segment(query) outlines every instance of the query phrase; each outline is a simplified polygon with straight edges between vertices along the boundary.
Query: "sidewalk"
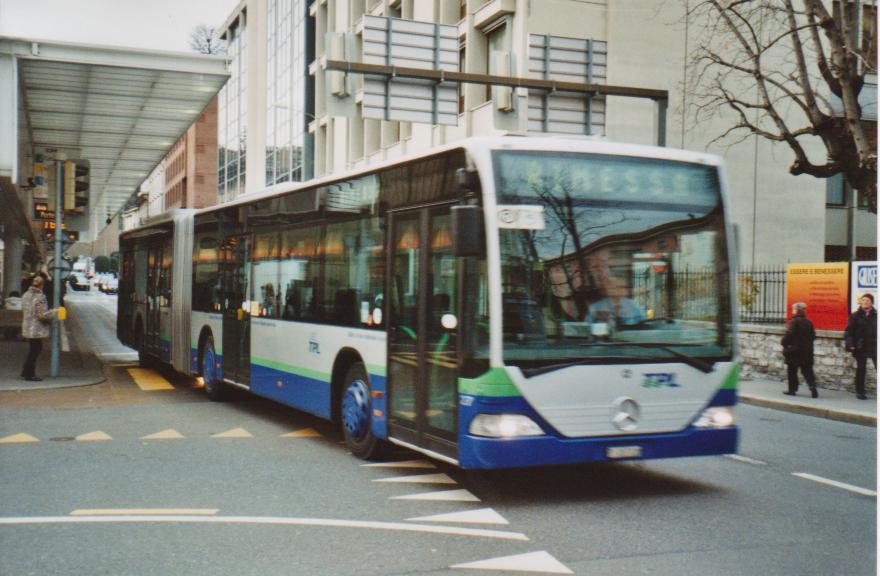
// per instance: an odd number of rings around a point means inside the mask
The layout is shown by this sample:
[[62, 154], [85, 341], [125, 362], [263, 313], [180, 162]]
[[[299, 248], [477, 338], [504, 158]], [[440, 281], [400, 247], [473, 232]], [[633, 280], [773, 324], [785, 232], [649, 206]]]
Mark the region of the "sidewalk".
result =
[[0, 391], [24, 391], [88, 386], [101, 383], [105, 380], [101, 362], [84, 346], [80, 346], [77, 340], [79, 335], [72, 322], [68, 321], [65, 325], [65, 338], [68, 344], [60, 354], [59, 375], [55, 377], [49, 376], [51, 363], [51, 339], [46, 339], [39, 357], [36, 371], [38, 376], [43, 378], [43, 382], [29, 382], [20, 377], [21, 369], [29, 347], [28, 343], [19, 339], [0, 339]]
[[868, 400], [858, 400], [854, 393], [838, 390], [818, 389], [818, 399], [811, 398], [809, 389], [803, 383], [795, 396], [784, 395], [783, 391], [787, 390], [787, 382], [765, 377], [756, 377], [751, 380], [741, 380], [739, 384], [739, 400], [744, 403], [830, 419], [876, 427], [877, 399], [869, 396]]

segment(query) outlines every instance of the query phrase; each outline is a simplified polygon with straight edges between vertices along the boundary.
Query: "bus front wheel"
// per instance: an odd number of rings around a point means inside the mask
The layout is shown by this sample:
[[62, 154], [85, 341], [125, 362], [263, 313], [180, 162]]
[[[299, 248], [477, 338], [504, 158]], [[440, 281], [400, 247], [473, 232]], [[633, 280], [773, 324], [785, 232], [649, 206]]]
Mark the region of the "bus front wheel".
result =
[[217, 367], [218, 363], [214, 345], [213, 336], [208, 335], [205, 340], [202, 348], [200, 373], [203, 379], [205, 393], [212, 401], [219, 401], [223, 399], [224, 394], [222, 383], [219, 378]]
[[343, 382], [341, 402], [341, 423], [346, 445], [354, 456], [364, 459], [372, 459], [381, 456], [383, 444], [373, 433], [371, 428], [372, 420], [371, 392], [368, 378], [364, 365], [360, 363], [355, 363], [347, 370]]

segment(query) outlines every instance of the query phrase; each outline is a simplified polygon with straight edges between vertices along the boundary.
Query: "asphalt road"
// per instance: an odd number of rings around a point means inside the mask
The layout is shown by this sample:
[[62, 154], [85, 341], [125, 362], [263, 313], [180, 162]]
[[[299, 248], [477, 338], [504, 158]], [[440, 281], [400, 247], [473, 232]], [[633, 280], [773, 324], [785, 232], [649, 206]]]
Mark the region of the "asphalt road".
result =
[[[141, 391], [125, 364], [107, 368], [108, 383], [91, 391], [27, 393], [12, 405], [0, 406], [0, 440], [27, 433], [35, 441], [0, 443], [0, 573], [4, 575], [95, 574], [349, 575], [573, 573], [594, 576], [630, 574], [721, 575], [859, 575], [876, 574], [876, 429], [751, 406], [737, 409], [743, 437], [739, 456], [479, 473], [465, 472], [400, 451], [393, 458], [421, 468], [368, 466], [347, 453], [335, 428], [319, 419], [239, 393], [229, 403], [209, 403], [189, 379], [167, 375], [171, 390]], [[99, 305], [109, 310], [110, 297], [83, 295], [76, 313], [93, 315], [88, 337], [102, 340]]]

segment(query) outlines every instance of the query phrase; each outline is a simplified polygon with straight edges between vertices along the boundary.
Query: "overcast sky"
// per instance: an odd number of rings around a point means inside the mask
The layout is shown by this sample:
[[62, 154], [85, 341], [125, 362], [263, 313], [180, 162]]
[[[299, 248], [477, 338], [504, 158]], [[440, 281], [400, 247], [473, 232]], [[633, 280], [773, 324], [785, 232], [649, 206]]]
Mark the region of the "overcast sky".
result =
[[188, 44], [190, 31], [199, 23], [220, 27], [240, 0], [0, 0], [0, 35], [23, 38], [177, 51], [191, 51]]

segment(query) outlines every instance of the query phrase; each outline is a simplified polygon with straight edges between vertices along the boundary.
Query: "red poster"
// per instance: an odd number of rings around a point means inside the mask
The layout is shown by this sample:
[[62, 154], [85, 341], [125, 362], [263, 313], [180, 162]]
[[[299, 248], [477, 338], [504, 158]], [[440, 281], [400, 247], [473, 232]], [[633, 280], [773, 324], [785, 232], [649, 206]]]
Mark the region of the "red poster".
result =
[[788, 264], [787, 269], [787, 293], [786, 320], [791, 318], [791, 307], [794, 303], [803, 302], [807, 304], [806, 314], [817, 330], [845, 330], [849, 314], [849, 300], [848, 296], [849, 282], [849, 263], [820, 263], [818, 264]]

